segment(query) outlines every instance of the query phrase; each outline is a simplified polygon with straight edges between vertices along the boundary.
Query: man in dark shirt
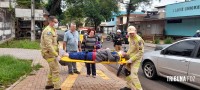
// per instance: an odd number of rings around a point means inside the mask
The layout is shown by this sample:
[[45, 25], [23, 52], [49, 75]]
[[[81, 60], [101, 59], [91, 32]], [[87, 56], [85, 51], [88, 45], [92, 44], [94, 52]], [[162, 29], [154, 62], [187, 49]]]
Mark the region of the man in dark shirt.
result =
[[195, 35], [192, 37], [200, 37], [200, 30], [197, 30]]
[[120, 51], [121, 50], [122, 42], [123, 39], [121, 34], [121, 30], [117, 30], [117, 34], [115, 36], [113, 42], [114, 40], [114, 46], [116, 51]]

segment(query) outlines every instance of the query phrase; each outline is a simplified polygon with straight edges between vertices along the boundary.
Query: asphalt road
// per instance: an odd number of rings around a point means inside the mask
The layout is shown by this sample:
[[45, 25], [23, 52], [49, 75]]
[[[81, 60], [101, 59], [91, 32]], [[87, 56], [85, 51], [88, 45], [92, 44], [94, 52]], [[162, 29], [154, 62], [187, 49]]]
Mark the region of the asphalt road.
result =
[[[144, 90], [196, 90], [196, 89], [185, 85], [180, 83], [168, 82], [167, 82], [166, 78], [160, 77], [159, 77], [155, 80], [151, 80], [146, 78], [143, 73], [142, 69], [140, 67], [139, 73], [138, 71], [139, 78], [141, 82], [142, 86]], [[114, 73], [118, 72], [117, 71], [118, 65], [116, 64], [108, 64], [110, 65], [105, 65], [106, 67]], [[103, 46], [103, 48], [108, 48], [115, 49], [113, 48], [113, 44], [112, 42], [104, 41]], [[145, 53], [151, 51], [152, 51], [155, 49], [150, 47], [145, 47]], [[120, 77], [123, 78], [125, 77], [121, 74]]]

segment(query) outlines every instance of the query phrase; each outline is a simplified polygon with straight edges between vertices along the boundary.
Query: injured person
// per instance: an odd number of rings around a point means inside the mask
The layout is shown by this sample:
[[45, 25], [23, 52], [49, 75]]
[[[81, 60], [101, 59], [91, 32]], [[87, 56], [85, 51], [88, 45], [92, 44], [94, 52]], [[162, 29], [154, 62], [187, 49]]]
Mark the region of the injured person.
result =
[[59, 55], [63, 57], [69, 57], [70, 59], [85, 60], [93, 61], [97, 62], [108, 61], [115, 62], [119, 61], [120, 58], [117, 52], [113, 52], [109, 50], [111, 49], [100, 49], [95, 52], [83, 52], [85, 51], [81, 52], [73, 52], [67, 53], [63, 50], [59, 50]]

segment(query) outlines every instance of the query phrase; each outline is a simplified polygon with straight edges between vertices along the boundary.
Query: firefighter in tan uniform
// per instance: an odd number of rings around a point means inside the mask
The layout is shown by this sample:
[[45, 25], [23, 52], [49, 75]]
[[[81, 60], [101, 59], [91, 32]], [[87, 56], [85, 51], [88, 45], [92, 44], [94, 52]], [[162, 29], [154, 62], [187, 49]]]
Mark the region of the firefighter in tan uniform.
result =
[[58, 20], [53, 16], [51, 16], [48, 18], [49, 24], [43, 31], [41, 37], [41, 43], [40, 43], [42, 51], [41, 52], [44, 59], [48, 62], [50, 70], [48, 77], [47, 85], [46, 85], [45, 89], [49, 89], [54, 88], [54, 90], [61, 90], [60, 87], [60, 83], [61, 85], [60, 81], [59, 70], [60, 72], [59, 68], [58, 63], [56, 59], [60, 59], [60, 56], [58, 54], [58, 50], [57, 35], [55, 29], [58, 25]]
[[137, 74], [139, 69], [141, 60], [144, 52], [144, 41], [138, 34], [137, 36], [136, 28], [133, 26], [129, 26], [127, 30], [129, 35], [129, 49], [127, 53], [123, 55], [128, 55], [130, 58], [127, 62], [126, 68], [131, 72], [129, 76], [126, 77], [127, 85], [127, 87], [125, 87], [119, 90], [142, 90], [142, 87]]

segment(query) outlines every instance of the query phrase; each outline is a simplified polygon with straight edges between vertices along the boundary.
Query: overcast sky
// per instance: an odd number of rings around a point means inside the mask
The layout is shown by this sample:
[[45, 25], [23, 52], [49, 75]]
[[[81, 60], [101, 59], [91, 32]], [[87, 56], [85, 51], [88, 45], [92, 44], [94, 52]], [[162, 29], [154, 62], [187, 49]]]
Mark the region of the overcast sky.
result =
[[143, 7], [145, 10], [151, 11], [149, 10], [152, 10], [154, 7], [159, 6], [164, 6], [164, 5], [176, 3], [186, 1], [184, 0], [160, 0], [162, 1], [157, 0], [153, 0], [153, 2], [151, 6], [152, 7], [146, 7], [146, 5], [144, 5], [138, 8], [140, 9], [136, 10], [137, 11], [141, 11]]
[[174, 3], [178, 2], [182, 2], [186, 0], [161, 0], [159, 3], [159, 0], [154, 0], [154, 1], [153, 5], [156, 6], [160, 6]]

